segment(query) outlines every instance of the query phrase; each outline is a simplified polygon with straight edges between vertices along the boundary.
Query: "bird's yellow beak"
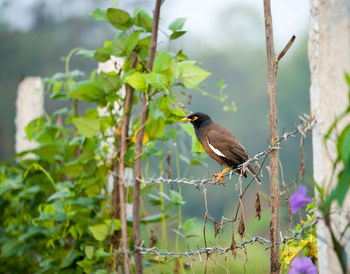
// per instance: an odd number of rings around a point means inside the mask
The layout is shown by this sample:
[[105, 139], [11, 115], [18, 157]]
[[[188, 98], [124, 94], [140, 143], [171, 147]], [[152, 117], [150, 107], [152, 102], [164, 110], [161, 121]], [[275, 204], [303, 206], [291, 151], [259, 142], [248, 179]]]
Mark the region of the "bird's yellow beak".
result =
[[179, 121], [185, 122], [192, 121], [192, 120], [187, 117], [184, 118]]

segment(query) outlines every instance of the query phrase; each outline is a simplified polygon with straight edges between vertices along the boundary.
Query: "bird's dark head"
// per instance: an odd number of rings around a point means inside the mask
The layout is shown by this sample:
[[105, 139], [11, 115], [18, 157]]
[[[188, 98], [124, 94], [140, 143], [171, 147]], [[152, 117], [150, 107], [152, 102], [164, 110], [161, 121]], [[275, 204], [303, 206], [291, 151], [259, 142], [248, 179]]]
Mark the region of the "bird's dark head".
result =
[[191, 122], [191, 123], [194, 127], [196, 129], [202, 126], [208, 125], [212, 123], [213, 123], [210, 117], [206, 114], [199, 112], [195, 112], [197, 113], [193, 113], [186, 117], [181, 120], [182, 121], [187, 121]]

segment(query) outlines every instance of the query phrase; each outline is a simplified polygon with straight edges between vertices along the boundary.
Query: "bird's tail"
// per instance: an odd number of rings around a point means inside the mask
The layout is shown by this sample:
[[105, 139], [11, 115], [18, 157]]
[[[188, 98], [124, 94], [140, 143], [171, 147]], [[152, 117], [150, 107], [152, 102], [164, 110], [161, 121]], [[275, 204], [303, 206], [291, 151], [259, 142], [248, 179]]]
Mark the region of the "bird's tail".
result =
[[250, 164], [247, 166], [247, 170], [249, 174], [250, 173], [254, 178], [257, 182], [258, 183], [260, 184], [261, 182], [258, 176], [258, 174], [253, 168]]

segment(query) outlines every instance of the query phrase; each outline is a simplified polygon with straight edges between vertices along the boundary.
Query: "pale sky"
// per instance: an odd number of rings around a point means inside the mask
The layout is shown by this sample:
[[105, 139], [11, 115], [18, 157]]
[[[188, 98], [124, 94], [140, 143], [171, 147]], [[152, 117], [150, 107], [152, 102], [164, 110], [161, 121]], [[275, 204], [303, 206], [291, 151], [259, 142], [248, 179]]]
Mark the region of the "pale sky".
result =
[[[230, 6], [241, 5], [249, 6], [256, 10], [256, 13], [263, 18], [263, 0], [220, 0], [216, 1], [210, 0], [184, 0], [168, 1], [166, 0], [163, 5], [162, 10], [163, 17], [167, 18], [167, 19], [179, 17], [184, 17], [188, 18], [185, 27], [193, 33], [198, 34], [198, 37], [203, 36], [203, 32], [209, 36], [214, 37], [218, 31], [222, 32], [224, 30], [217, 30], [214, 25], [215, 17], [216, 16]], [[309, 13], [309, 1], [305, 0], [271, 0], [274, 34], [275, 41], [277, 47], [283, 47], [289, 40], [294, 33], [299, 38], [307, 32]]]
[[[225, 37], [225, 29], [218, 29], [218, 17], [221, 13], [227, 11], [224, 18], [228, 20], [228, 24], [235, 24], [251, 37], [264, 35], [260, 29], [246, 27], [252, 23], [241, 14], [235, 13], [235, 6], [245, 6], [251, 9], [255, 13], [258, 20], [262, 20], [263, 16], [263, 0], [175, 0], [165, 0], [161, 12], [161, 16], [167, 25], [177, 17], [187, 17], [185, 29], [190, 31], [186, 37], [193, 38], [207, 39], [217, 42], [218, 36]], [[59, 10], [61, 12], [52, 14], [59, 19], [62, 19], [77, 14], [81, 16], [88, 15], [89, 11], [97, 7], [104, 8], [107, 6], [113, 6], [113, 1], [103, 0], [88, 1], [84, 0], [71, 0], [68, 6], [64, 0], [0, 0], [1, 15], [2, 19], [10, 23], [16, 29], [29, 30], [34, 22], [33, 17], [29, 11], [39, 3], [45, 3], [46, 9], [55, 10]], [[271, 0], [272, 12], [276, 47], [283, 47], [289, 40], [294, 33], [298, 38], [306, 33], [308, 24], [309, 9], [307, 0]], [[119, 0], [119, 6], [124, 9], [126, 5], [139, 6], [144, 6], [141, 0]], [[150, 12], [153, 5], [151, 0], [150, 0], [147, 9]], [[234, 37], [226, 37], [230, 41], [234, 40]], [[263, 27], [263, 21], [258, 25]]]

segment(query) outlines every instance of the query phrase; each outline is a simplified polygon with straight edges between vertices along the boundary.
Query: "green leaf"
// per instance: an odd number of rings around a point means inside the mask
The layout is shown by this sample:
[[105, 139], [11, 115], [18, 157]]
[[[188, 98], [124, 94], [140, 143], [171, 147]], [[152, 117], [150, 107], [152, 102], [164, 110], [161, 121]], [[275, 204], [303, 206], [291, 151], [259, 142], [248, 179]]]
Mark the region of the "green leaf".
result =
[[348, 125], [341, 133], [338, 139], [337, 146], [338, 154], [346, 165], [349, 163], [350, 159], [350, 125]]
[[110, 45], [103, 47], [96, 50], [94, 56], [97, 61], [101, 62], [105, 62], [109, 60], [111, 55], [112, 55], [113, 51], [112, 50], [112, 46]]
[[134, 88], [140, 91], [146, 92], [148, 87], [147, 83], [144, 77], [144, 74], [139, 72], [134, 72], [133, 74], [128, 76], [125, 78], [125, 82]]
[[114, 94], [121, 89], [122, 83], [122, 82], [119, 75], [118, 75], [116, 71], [111, 71], [113, 72], [104, 73], [106, 72], [100, 72], [97, 80], [95, 83], [96, 86], [100, 89], [105, 90], [103, 91], [107, 94], [112, 93]]
[[77, 52], [76, 51], [76, 55], [81, 55], [85, 57], [90, 58], [94, 57], [95, 53], [95, 50], [82, 49], [80, 50]]
[[153, 72], [149, 73], [143, 74], [143, 76], [147, 83], [153, 87], [159, 90], [168, 90], [168, 80], [166, 76], [162, 74]]
[[59, 128], [57, 126], [53, 125], [49, 126], [46, 126], [35, 135], [34, 140], [35, 140], [40, 143], [47, 144], [51, 144], [57, 137], [57, 133], [59, 130]]
[[171, 200], [175, 205], [184, 205], [186, 203], [183, 199], [181, 194], [176, 191], [171, 190], [170, 192]]
[[91, 109], [87, 109], [85, 112], [85, 117], [90, 118], [99, 118], [99, 116], [98, 112], [96, 108], [89, 108]]
[[130, 15], [126, 11], [119, 9], [110, 8], [108, 9], [107, 10], [107, 18], [110, 23], [115, 27], [121, 30], [127, 30], [131, 27], [132, 23], [132, 21]]
[[77, 262], [77, 265], [81, 267], [84, 271], [84, 273], [92, 273], [93, 271], [93, 262], [88, 259], [89, 258], [85, 258], [82, 260]]
[[[147, 196], [150, 198], [149, 203], [151, 203], [151, 205], [156, 206], [161, 204], [161, 200], [160, 197], [157, 196], [153, 194], [149, 193]], [[0, 193], [1, 195], [1, 191]]]
[[[162, 217], [162, 214], [160, 213], [158, 214], [156, 214], [145, 217], [141, 219], [141, 222], [144, 223], [149, 222], [147, 223], [157, 222], [161, 221]], [[169, 215], [165, 215], [165, 219], [169, 219], [170, 217]]]
[[194, 88], [210, 75], [211, 75], [211, 73], [202, 69], [199, 67], [191, 63], [187, 62], [180, 62], [182, 63], [178, 63], [179, 68], [182, 73], [181, 73], [184, 84], [187, 88]]
[[61, 266], [63, 268], [67, 267], [71, 265], [75, 259], [81, 255], [81, 252], [80, 252], [75, 249], [71, 249], [73, 250], [70, 250], [68, 254], [65, 258]]
[[121, 221], [118, 219], [114, 219], [113, 226], [114, 224], [114, 230], [117, 231], [121, 229]]
[[173, 32], [170, 36], [170, 39], [173, 40], [174, 40], [182, 36], [187, 32], [185, 31], [175, 31], [177, 32]]
[[164, 134], [165, 126], [165, 122], [163, 118], [161, 117], [157, 118], [159, 119], [152, 119], [147, 123], [146, 128], [146, 132], [148, 135], [150, 139], [155, 138], [162, 138]]
[[153, 20], [149, 14], [144, 10], [140, 8], [136, 8], [134, 14], [134, 19], [135, 17], [134, 23], [135, 25], [140, 27], [144, 29], [148, 32], [150, 32], [152, 29]]
[[187, 237], [182, 233], [179, 231], [175, 229], [173, 229], [171, 230], [182, 238], [183, 238]]
[[166, 200], [171, 201], [171, 199], [167, 194], [163, 192], [159, 192], [159, 195], [166, 199]]
[[180, 126], [190, 135], [192, 144], [191, 152], [201, 152], [203, 151], [203, 147], [202, 146], [198, 140], [196, 136], [192, 125], [190, 124], [181, 123]]
[[126, 53], [129, 54], [132, 52], [138, 43], [138, 39], [139, 37], [140, 31], [136, 31], [134, 32], [128, 36], [126, 44]]
[[184, 17], [180, 18], [179, 18], [174, 21], [169, 25], [168, 29], [173, 31], [174, 32], [179, 30], [182, 29], [186, 20], [186, 18], [182, 18]]
[[345, 78], [348, 86], [350, 87], [350, 76], [346, 71], [345, 73]]
[[173, 121], [174, 122], [178, 122], [183, 118], [185, 117], [185, 113], [183, 111], [175, 109], [170, 108], [169, 104], [169, 100], [168, 97], [164, 96], [159, 99], [158, 104], [160, 108], [164, 114], [167, 120]]
[[91, 226], [88, 227], [91, 232], [96, 240], [101, 241], [105, 240], [108, 235], [109, 227], [105, 224], [99, 224]]
[[195, 227], [195, 222], [196, 218], [193, 218], [189, 219], [183, 223], [181, 227], [182, 227], [182, 228], [185, 232], [189, 232], [191, 230]]
[[45, 125], [45, 121], [44, 117], [40, 117], [31, 121], [25, 128], [25, 130], [28, 140], [32, 140], [37, 133], [39, 132], [43, 129]]
[[57, 192], [56, 192], [50, 196], [47, 200], [49, 202], [51, 201], [59, 198], [60, 199], [68, 197], [72, 194], [71, 193], [68, 189], [63, 189], [61, 190]]
[[52, 160], [55, 155], [59, 153], [58, 149], [55, 145], [49, 144], [51, 145], [44, 145], [40, 146], [32, 151], [35, 154], [39, 156], [44, 159], [48, 160]]
[[90, 12], [90, 16], [92, 16], [95, 20], [100, 21], [108, 21], [107, 16], [107, 12], [104, 10], [102, 10], [98, 8], [94, 9], [94, 10]]
[[72, 177], [76, 177], [80, 175], [83, 170], [83, 166], [79, 163], [68, 163], [64, 165], [60, 171], [62, 172], [60, 173], [66, 174], [68, 176]]
[[[108, 274], [107, 270], [102, 269], [97, 269], [99, 270], [95, 270], [97, 271], [93, 273], [95, 274]], [[109, 255], [108, 252], [107, 254]]]
[[100, 249], [95, 252], [96, 256], [101, 257], [109, 257], [112, 255], [108, 253], [103, 250]]
[[105, 94], [102, 90], [98, 89], [95, 85], [90, 83], [86, 83], [86, 81], [85, 81], [78, 83], [71, 87], [72, 90], [69, 95], [84, 102], [95, 102], [99, 104], [104, 104], [105, 100], [104, 98]]
[[170, 58], [169, 57], [169, 53], [166, 51], [164, 51], [155, 58], [152, 70], [154, 72], [162, 72], [167, 70], [168, 68], [169, 70], [169, 62]]
[[345, 198], [350, 185], [350, 166], [347, 166], [344, 170], [339, 173], [338, 178], [338, 182], [336, 187], [333, 191], [335, 192], [334, 195], [336, 198], [340, 207], [342, 207], [343, 202]]
[[92, 246], [85, 246], [85, 249], [84, 249], [86, 257], [89, 259], [92, 259], [93, 257], [94, 251], [94, 247]]
[[81, 134], [86, 137], [89, 138], [93, 137], [100, 129], [100, 122], [98, 119], [94, 118], [79, 117], [77, 118], [73, 118], [73, 122]]

